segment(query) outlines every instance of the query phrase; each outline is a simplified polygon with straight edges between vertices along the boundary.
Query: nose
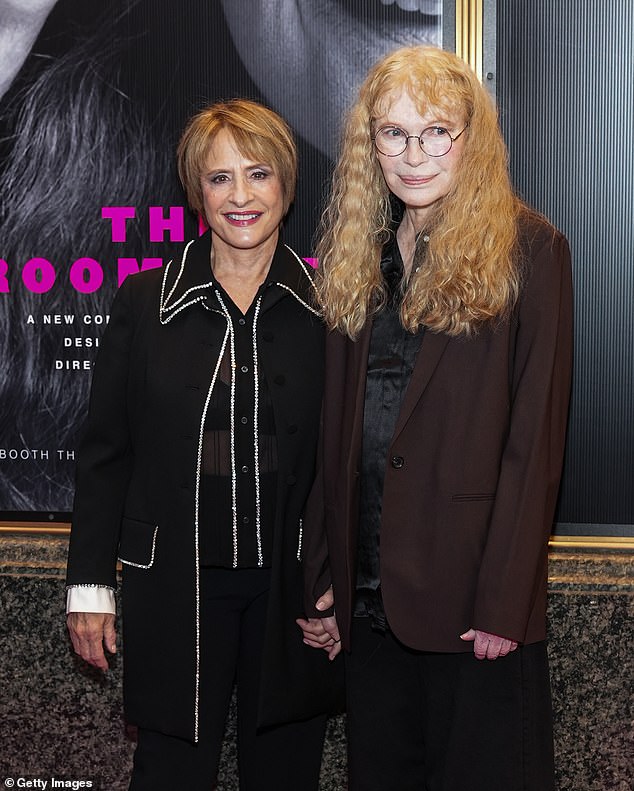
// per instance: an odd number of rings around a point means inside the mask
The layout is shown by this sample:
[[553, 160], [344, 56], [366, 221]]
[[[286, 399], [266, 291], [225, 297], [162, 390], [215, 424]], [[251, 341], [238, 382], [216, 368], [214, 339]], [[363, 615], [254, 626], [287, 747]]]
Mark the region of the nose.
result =
[[429, 158], [423, 149], [420, 144], [420, 136], [410, 135], [407, 138], [407, 145], [404, 154], [404, 160], [408, 165], [416, 166], [428, 161]]
[[237, 206], [241, 207], [247, 204], [251, 200], [252, 196], [251, 186], [247, 178], [240, 176], [233, 181], [233, 189], [231, 195], [231, 201]]

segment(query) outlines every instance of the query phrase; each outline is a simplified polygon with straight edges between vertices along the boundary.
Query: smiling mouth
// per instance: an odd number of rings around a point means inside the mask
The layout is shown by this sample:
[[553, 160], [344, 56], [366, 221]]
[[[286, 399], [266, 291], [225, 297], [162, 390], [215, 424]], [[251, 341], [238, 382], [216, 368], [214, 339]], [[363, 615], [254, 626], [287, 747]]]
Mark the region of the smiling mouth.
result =
[[262, 214], [261, 212], [257, 212], [239, 213], [232, 212], [230, 213], [225, 213], [224, 215], [227, 220], [234, 224], [246, 224], [251, 223], [258, 219]]
[[400, 10], [412, 12], [415, 11], [425, 14], [440, 14], [442, 6], [438, 0], [381, 0], [381, 5], [389, 5], [396, 4]]
[[435, 174], [430, 176], [420, 177], [422, 176], [415, 177], [401, 176], [399, 177], [404, 184], [412, 186], [423, 185], [427, 184], [435, 178]]
[[408, 24], [412, 22], [414, 18], [422, 16], [436, 18], [442, 14], [442, 0], [373, 0], [369, 2], [365, 0], [339, 0], [339, 5], [352, 15], [361, 18], [365, 21], [393, 21]]

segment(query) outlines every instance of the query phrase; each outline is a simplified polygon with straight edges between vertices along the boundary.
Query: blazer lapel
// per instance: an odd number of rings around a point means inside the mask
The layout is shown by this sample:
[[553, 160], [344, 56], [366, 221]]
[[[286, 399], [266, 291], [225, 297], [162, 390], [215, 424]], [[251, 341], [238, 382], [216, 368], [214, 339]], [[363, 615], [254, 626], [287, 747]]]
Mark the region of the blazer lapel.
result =
[[351, 352], [351, 363], [347, 371], [348, 382], [353, 381], [354, 404], [351, 418], [352, 432], [350, 439], [351, 452], [348, 458], [349, 466], [352, 462], [354, 469], [348, 471], [358, 472], [358, 454], [354, 451], [362, 446], [364, 419], [363, 421], [368, 359], [372, 328], [372, 322], [368, 321], [356, 342], [347, 344]]
[[444, 352], [450, 337], [443, 333], [436, 333], [426, 330], [416, 361], [414, 369], [403, 400], [393, 435], [394, 439], [403, 429], [429, 382]]

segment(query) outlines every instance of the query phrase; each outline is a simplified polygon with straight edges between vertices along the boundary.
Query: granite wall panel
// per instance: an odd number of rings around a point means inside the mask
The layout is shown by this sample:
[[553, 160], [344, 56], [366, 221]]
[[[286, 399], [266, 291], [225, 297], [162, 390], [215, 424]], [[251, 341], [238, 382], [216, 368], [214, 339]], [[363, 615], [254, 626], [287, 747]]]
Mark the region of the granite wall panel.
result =
[[[93, 787], [105, 791], [126, 791], [133, 750], [133, 730], [123, 722], [121, 702], [121, 655], [117, 656], [106, 676], [84, 665], [73, 655], [63, 617], [66, 538], [3, 535], [0, 543], [0, 784], [7, 778], [93, 780]], [[630, 791], [634, 786], [634, 734], [632, 710], [634, 595], [634, 553], [629, 551], [585, 550], [552, 551], [550, 563], [550, 648], [555, 719], [558, 791]], [[330, 720], [322, 768], [321, 791], [345, 790], [345, 717]], [[219, 791], [237, 790], [235, 743], [235, 707], [231, 705], [218, 782]]]

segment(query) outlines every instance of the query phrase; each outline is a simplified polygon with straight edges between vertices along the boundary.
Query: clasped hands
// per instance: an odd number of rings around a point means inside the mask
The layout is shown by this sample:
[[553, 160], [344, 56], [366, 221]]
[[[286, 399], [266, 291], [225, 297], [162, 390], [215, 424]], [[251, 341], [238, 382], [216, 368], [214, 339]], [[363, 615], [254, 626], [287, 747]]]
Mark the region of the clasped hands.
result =
[[[330, 662], [341, 652], [341, 645], [340, 636], [335, 615], [321, 618], [295, 619], [303, 634], [303, 642], [311, 647], [324, 649], [328, 654]], [[480, 660], [486, 659], [494, 660], [516, 650], [519, 645], [516, 641], [494, 634], [471, 628], [460, 636], [461, 640], [473, 642], [474, 656]], [[331, 587], [320, 597], [315, 606], [318, 611], [326, 611], [334, 605], [334, 595]]]
[[[339, 631], [335, 615], [320, 618], [296, 619], [296, 622], [302, 631], [303, 635], [303, 642], [311, 647], [325, 649], [331, 662], [341, 652], [341, 643]], [[318, 600], [315, 606], [318, 611], [326, 611], [334, 605], [334, 596], [331, 586]]]

